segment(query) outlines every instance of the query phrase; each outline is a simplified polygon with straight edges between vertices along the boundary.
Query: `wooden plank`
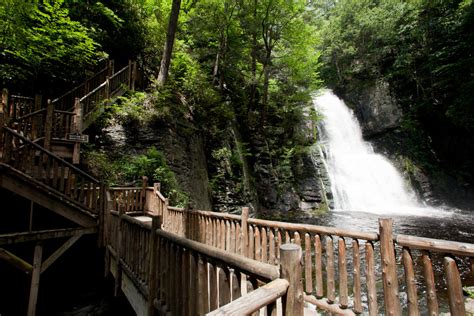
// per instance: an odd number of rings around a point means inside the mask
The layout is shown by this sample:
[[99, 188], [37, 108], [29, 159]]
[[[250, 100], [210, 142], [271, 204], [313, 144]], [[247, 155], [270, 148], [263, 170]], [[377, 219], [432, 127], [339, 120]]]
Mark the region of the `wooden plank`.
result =
[[0, 260], [4, 260], [5, 261], [11, 265], [23, 271], [28, 274], [32, 274], [31, 273], [33, 269], [32, 265], [15, 255], [7, 250], [0, 248]]
[[433, 268], [430, 256], [428, 252], [423, 252], [422, 257], [423, 264], [424, 270], [424, 276], [426, 285], [427, 303], [429, 314], [433, 316], [439, 314], [439, 309], [436, 292], [436, 286], [434, 276]]
[[413, 261], [409, 248], [404, 247], [402, 255], [405, 275], [405, 280], [407, 291], [407, 300], [408, 314], [411, 316], [419, 316], [420, 314], [418, 307], [418, 299], [417, 294], [415, 274], [414, 270]]
[[46, 270], [66, 251], [82, 236], [82, 234], [78, 234], [73, 236], [69, 239], [49, 257], [48, 258], [48, 259], [44, 261], [41, 267], [41, 273], [42, 273]]
[[370, 316], [378, 315], [378, 309], [376, 287], [375, 269], [374, 248], [372, 242], [366, 242], [365, 246], [366, 266], [367, 291], [368, 299], [368, 307]]
[[37, 243], [34, 251], [33, 268], [31, 282], [29, 298], [27, 316], [34, 316], [36, 313], [36, 308], [38, 295], [41, 270], [42, 254], [43, 248], [41, 243]]
[[354, 304], [353, 308], [354, 312], [359, 314], [363, 312], [361, 294], [361, 284], [360, 261], [360, 249], [358, 240], [354, 239], [352, 242], [353, 254], [353, 286]]
[[271, 303], [275, 302], [278, 298], [283, 296], [287, 291], [289, 284], [287, 280], [283, 279], [277, 279], [267, 284], [246, 295], [241, 297], [226, 305], [208, 314], [208, 316], [227, 315], [248, 315]]
[[382, 270], [382, 276], [384, 292], [384, 303], [386, 315], [401, 315], [401, 308], [399, 296], [398, 282], [396, 268], [396, 264], [395, 251], [393, 241], [393, 236], [392, 232], [393, 220], [388, 218], [379, 219], [380, 243], [381, 250]]
[[14, 244], [19, 243], [34, 241], [52, 239], [68, 237], [80, 234], [93, 234], [97, 232], [97, 227], [91, 227], [87, 228], [69, 228], [63, 229], [45, 230], [28, 232], [14, 233], [4, 234], [0, 235], [0, 245]]
[[448, 296], [451, 315], [456, 316], [461, 316], [466, 315], [462, 285], [460, 276], [455, 260], [446, 256], [444, 259], [444, 265], [446, 276], [446, 280], [448, 291]]

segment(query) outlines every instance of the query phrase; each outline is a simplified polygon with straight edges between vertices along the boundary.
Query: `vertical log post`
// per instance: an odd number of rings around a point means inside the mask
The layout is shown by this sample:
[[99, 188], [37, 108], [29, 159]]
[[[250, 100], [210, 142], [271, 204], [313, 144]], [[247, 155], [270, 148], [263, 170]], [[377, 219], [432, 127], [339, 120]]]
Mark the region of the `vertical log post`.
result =
[[51, 148], [52, 130], [53, 123], [54, 107], [54, 106], [50, 99], [47, 102], [46, 116], [45, 121], [45, 131], [44, 148], [48, 150], [52, 149]]
[[117, 297], [120, 292], [122, 280], [122, 273], [121, 260], [123, 256], [124, 250], [123, 252], [124, 247], [123, 232], [123, 225], [122, 221], [123, 221], [122, 217], [125, 213], [125, 205], [123, 205], [123, 200], [118, 206], [119, 208], [119, 215], [117, 229], [117, 255], [116, 262], [117, 268], [116, 270], [117, 272], [115, 280], [114, 292], [114, 296]]
[[[98, 208], [99, 218], [99, 222], [98, 243], [98, 247], [101, 248], [106, 246], [106, 235], [107, 237], [106, 230], [108, 226], [106, 222], [107, 216], [106, 212], [107, 212], [106, 186], [105, 186], [104, 182], [100, 182], [99, 203], [95, 203], [98, 201], [93, 201]], [[95, 189], [95, 184], [93, 189], [94, 191]]]
[[415, 273], [414, 269], [412, 256], [410, 250], [407, 248], [403, 248], [403, 252], [402, 255], [405, 274], [405, 280], [407, 291], [407, 300], [408, 312], [410, 316], [419, 316], [420, 314], [418, 307], [418, 301], [416, 285]]
[[248, 257], [249, 242], [248, 233], [248, 226], [249, 208], [247, 207], [243, 207], [242, 209], [241, 222], [241, 246], [242, 254], [243, 256]]
[[300, 316], [304, 315], [304, 296], [302, 280], [302, 272], [301, 261], [302, 251], [300, 246], [293, 244], [285, 244], [280, 247], [280, 275], [290, 283], [286, 294], [283, 298], [283, 314], [286, 315]]
[[128, 86], [131, 90], [132, 86], [132, 75], [133, 77], [132, 68], [132, 62], [130, 59], [128, 62]]
[[130, 87], [133, 92], [135, 89], [136, 82], [137, 76], [137, 65], [136, 61], [133, 61], [131, 65], [132, 65], [131, 80], [131, 85]]
[[[41, 128], [41, 123], [40, 119], [38, 115], [37, 114], [35, 118], [33, 118], [31, 130], [31, 139], [35, 141], [38, 137], [39, 133], [39, 128]], [[37, 111], [41, 109], [42, 103], [42, 95], [37, 94], [35, 95], [34, 106], [34, 111]]]
[[[75, 98], [74, 109], [74, 113], [75, 113], [73, 122], [74, 126], [73, 131], [77, 134], [81, 134], [82, 132], [82, 114], [83, 116], [81, 103], [79, 98]], [[74, 145], [73, 154], [73, 162], [74, 164], [78, 164], [80, 160], [80, 142], [76, 142]]]
[[111, 96], [110, 82], [110, 78], [107, 74], [106, 78], [105, 89], [105, 93], [104, 97], [106, 104], [109, 104], [109, 100]]
[[149, 290], [148, 301], [148, 316], [153, 316], [155, 312], [154, 301], [157, 296], [157, 287], [158, 271], [157, 260], [158, 238], [156, 232], [157, 229], [160, 229], [161, 223], [161, 218], [158, 216], [152, 216], [152, 229], [150, 234], [149, 249], [149, 257], [148, 286]]
[[114, 73], [114, 60], [109, 60], [108, 63], [107, 68], [108, 66], [107, 73], [107, 74], [109, 77], [113, 75]]
[[374, 251], [374, 247], [372, 242], [368, 241], [365, 245], [366, 267], [367, 292], [368, 300], [369, 316], [378, 315], [378, 309], [376, 289], [375, 265]]
[[142, 187], [140, 196], [141, 200], [140, 202], [141, 210], [145, 215], [146, 213], [145, 205], [146, 201], [146, 190], [148, 183], [148, 177], [144, 176], [142, 176]]
[[382, 266], [382, 274], [384, 293], [384, 297], [385, 315], [401, 315], [401, 307], [399, 297], [398, 281], [397, 279], [395, 251], [393, 241], [392, 227], [393, 219], [383, 218], [379, 220], [379, 229]]
[[[153, 183], [153, 201], [156, 201], [159, 203], [155, 204], [155, 202], [154, 202], [150, 205], [154, 205], [152, 206], [150, 211], [153, 212], [154, 215], [158, 215], [162, 216], [162, 213], [160, 213], [159, 198], [158, 198], [156, 193], [160, 191], [160, 183]], [[163, 217], [161, 220], [161, 223], [163, 223]], [[161, 225], [160, 228], [161, 230]]]
[[3, 142], [4, 138], [4, 134], [3, 127], [5, 126], [6, 122], [7, 111], [6, 111], [8, 99], [8, 90], [4, 89], [3, 88], [2, 93], [0, 108], [0, 148], [3, 148], [0, 152], [2, 155], [5, 149], [4, 146], [7, 144]]
[[34, 316], [36, 312], [36, 309], [38, 294], [40, 278], [41, 273], [42, 255], [43, 248], [41, 243], [37, 243], [35, 247], [34, 253], [33, 266], [30, 291], [27, 316]]
[[448, 296], [451, 315], [457, 316], [458, 315], [466, 315], [462, 286], [460, 275], [456, 264], [455, 260], [449, 257], [444, 257], [444, 266], [446, 274], [446, 280], [448, 291]]
[[428, 310], [430, 316], [434, 316], [439, 314], [439, 308], [436, 291], [436, 286], [434, 274], [433, 267], [429, 252], [423, 251], [422, 253], [423, 271], [426, 287], [427, 302]]

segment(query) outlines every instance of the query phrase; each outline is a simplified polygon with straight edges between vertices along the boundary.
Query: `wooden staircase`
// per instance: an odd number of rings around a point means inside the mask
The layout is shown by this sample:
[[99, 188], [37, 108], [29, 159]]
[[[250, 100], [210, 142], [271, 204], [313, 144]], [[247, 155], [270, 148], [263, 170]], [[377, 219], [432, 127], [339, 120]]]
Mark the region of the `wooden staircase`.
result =
[[[131, 62], [116, 73], [112, 62], [107, 62], [106, 66], [86, 81], [58, 98], [44, 102], [41, 96], [29, 97], [9, 95], [7, 90], [2, 90], [2, 102], [0, 108], [0, 189], [13, 192], [18, 201], [25, 199], [30, 202], [30, 210], [29, 223], [21, 225], [30, 229], [13, 233], [8, 230], [9, 223], [0, 223], [0, 259], [31, 275], [31, 284], [27, 315], [35, 315], [40, 275], [82, 236], [86, 234], [98, 234], [98, 245], [104, 246], [103, 219], [106, 206], [106, 189], [105, 184], [75, 166], [80, 162], [80, 144], [89, 140], [84, 132], [104, 110], [105, 106], [114, 98], [123, 94], [129, 89], [133, 89], [136, 75], [136, 64]], [[68, 221], [59, 220], [54, 229], [33, 230], [33, 214], [34, 208], [54, 212]], [[34, 243], [34, 258], [31, 264], [15, 255], [15, 243]], [[63, 244], [43, 261], [43, 243], [51, 239], [65, 239]]]

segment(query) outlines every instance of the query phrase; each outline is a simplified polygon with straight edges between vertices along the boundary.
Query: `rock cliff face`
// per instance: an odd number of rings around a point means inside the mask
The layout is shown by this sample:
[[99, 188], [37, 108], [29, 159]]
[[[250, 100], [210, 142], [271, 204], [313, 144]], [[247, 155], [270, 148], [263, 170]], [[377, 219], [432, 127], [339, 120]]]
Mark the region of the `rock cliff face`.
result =
[[340, 94], [349, 106], [354, 109], [355, 115], [357, 116], [362, 127], [364, 136], [370, 137], [370, 136], [386, 132], [399, 126], [402, 118], [402, 111], [388, 83], [382, 80], [377, 80], [370, 83], [365, 83], [363, 88], [357, 84], [335, 92]]
[[106, 128], [102, 131], [104, 140], [104, 145], [110, 150], [118, 151], [124, 154], [136, 154], [145, 152], [150, 146], [154, 146], [159, 150], [163, 152], [167, 160], [169, 166], [175, 174], [180, 187], [183, 191], [189, 194], [191, 207], [197, 209], [210, 210], [212, 206], [204, 144], [203, 137], [198, 133], [194, 131], [192, 126], [188, 126], [184, 128], [177, 125], [173, 126], [160, 125], [150, 126], [128, 126], [125, 129], [122, 125], [116, 124]]

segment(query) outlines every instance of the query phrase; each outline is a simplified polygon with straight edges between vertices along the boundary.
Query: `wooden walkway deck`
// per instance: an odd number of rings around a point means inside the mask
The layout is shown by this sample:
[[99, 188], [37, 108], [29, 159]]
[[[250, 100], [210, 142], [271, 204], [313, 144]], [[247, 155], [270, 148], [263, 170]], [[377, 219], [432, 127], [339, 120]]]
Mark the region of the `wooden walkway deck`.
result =
[[[109, 188], [74, 165], [79, 159], [79, 146], [84, 139], [83, 132], [113, 96], [123, 93], [125, 85], [132, 89], [137, 66], [130, 64], [115, 73], [111, 64], [82, 85], [43, 106], [40, 97], [30, 98], [10, 96], [4, 91], [0, 111], [0, 186], [30, 201], [28, 230], [11, 233], [0, 233], [0, 258], [32, 276], [27, 315], [35, 315], [40, 276], [48, 268], [84, 234], [96, 234], [99, 247], [105, 251], [105, 271], [115, 278], [114, 294], [124, 293], [138, 315], [291, 315], [316, 314], [314, 310], [341, 315], [370, 314], [403, 315], [438, 314], [446, 309], [453, 315], [466, 315], [462, 286], [474, 282], [474, 244], [463, 243], [403, 235], [393, 235], [391, 219], [380, 219], [378, 232], [361, 232], [321, 226], [288, 223], [249, 218], [247, 208], [243, 209], [241, 215], [188, 210], [172, 207], [161, 193], [159, 184], [147, 188], [145, 178], [141, 188]], [[38, 205], [69, 220], [71, 225], [45, 230], [32, 230], [32, 215]], [[29, 263], [7, 248], [19, 243], [32, 243], [33, 262]], [[42, 244], [52, 239], [63, 239], [64, 243], [44, 260]], [[60, 147], [68, 142], [72, 145], [69, 151]]]

